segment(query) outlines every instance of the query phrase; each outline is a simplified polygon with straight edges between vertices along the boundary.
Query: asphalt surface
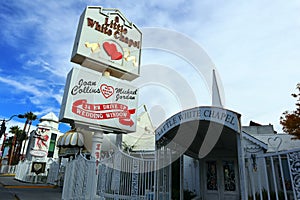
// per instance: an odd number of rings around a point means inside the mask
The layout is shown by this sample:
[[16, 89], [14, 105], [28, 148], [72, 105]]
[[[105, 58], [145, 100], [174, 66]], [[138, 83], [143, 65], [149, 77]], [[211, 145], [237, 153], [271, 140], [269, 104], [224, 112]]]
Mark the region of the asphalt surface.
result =
[[0, 200], [53, 200], [57, 200], [61, 199], [62, 192], [61, 188], [46, 184], [41, 184], [25, 183], [14, 179], [14, 176], [8, 175], [0, 175]]

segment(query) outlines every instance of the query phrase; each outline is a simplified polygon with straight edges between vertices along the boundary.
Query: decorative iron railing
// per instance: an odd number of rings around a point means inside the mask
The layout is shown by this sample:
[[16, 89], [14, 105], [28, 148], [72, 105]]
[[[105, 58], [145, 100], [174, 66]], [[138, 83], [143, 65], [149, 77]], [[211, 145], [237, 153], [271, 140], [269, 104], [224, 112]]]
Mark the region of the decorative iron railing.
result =
[[258, 200], [256, 199], [280, 200], [282, 199], [287, 200], [291, 199], [296, 200], [300, 200], [300, 149], [295, 149], [293, 150], [277, 152], [273, 153], [253, 154], [245, 158], [246, 168], [246, 181], [248, 184], [247, 191], [249, 199]]

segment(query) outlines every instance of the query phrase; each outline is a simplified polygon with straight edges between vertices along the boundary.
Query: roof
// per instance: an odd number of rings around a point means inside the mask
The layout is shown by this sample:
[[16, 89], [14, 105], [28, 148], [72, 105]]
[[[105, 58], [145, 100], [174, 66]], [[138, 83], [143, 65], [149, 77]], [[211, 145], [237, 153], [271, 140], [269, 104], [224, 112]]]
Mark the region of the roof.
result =
[[37, 126], [40, 128], [46, 128], [50, 129], [51, 127], [50, 123], [47, 121], [44, 121], [40, 122]]
[[292, 138], [294, 138], [294, 136], [287, 134], [274, 134], [270, 135], [252, 135], [252, 136], [265, 143], [268, 144], [268, 152], [272, 152], [289, 150], [296, 149], [300, 147], [300, 140], [296, 140]]
[[296, 140], [292, 138], [294, 138], [294, 136], [284, 133], [280, 133], [280, 134], [275, 131], [274, 130], [273, 125], [260, 125], [252, 126], [254, 125], [250, 126], [244, 126], [242, 127], [243, 133], [246, 133], [253, 138], [260, 141], [262, 143], [266, 144], [268, 148], [267, 147], [267, 152], [273, 152], [290, 150], [297, 149], [300, 147], [300, 140]]
[[49, 113], [44, 116], [40, 118], [40, 121], [50, 121], [57, 122], [58, 124], [59, 120], [58, 117], [52, 112]]
[[142, 112], [138, 117], [137, 121], [137, 125], [136, 132], [128, 134], [123, 135], [122, 137], [125, 144], [131, 146], [133, 149], [133, 151], [154, 151], [155, 149], [155, 139], [154, 128], [152, 125], [150, 117], [148, 113], [146, 112]]
[[268, 148], [268, 144], [260, 140], [252, 135], [249, 134], [244, 131], [242, 131], [243, 138], [244, 138], [250, 141], [256, 145], [257, 145], [262, 148], [267, 150]]

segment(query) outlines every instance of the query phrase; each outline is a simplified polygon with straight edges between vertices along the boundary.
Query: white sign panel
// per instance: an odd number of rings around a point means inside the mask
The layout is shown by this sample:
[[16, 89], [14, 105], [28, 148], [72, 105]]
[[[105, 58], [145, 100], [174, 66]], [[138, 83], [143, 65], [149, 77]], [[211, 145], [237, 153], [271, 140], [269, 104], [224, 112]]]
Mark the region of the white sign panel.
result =
[[101, 73], [85, 68], [74, 68], [69, 72], [68, 76], [61, 108], [60, 117], [60, 121], [70, 123], [75, 121], [92, 125], [101, 126], [106, 129], [123, 132], [134, 132], [136, 128], [136, 113], [138, 93], [137, 88], [125, 83], [116, 80], [112, 77], [106, 77], [101, 75]]
[[115, 77], [127, 80], [132, 80], [138, 77], [140, 72], [139, 72], [141, 52], [141, 48], [142, 34], [136, 26], [130, 22], [116, 9], [107, 9], [100, 7], [87, 7], [81, 16], [76, 36], [72, 54], [71, 61], [79, 64], [85, 67], [102, 72], [108, 68], [111, 70], [111, 75]]
[[240, 115], [232, 111], [216, 107], [197, 107], [191, 109], [185, 110], [174, 115], [168, 119], [156, 129], [156, 141], [157, 141], [164, 136], [163, 135], [173, 128], [183, 123], [196, 120], [211, 121], [221, 124], [232, 129], [237, 132], [240, 132]]
[[47, 156], [47, 152], [42, 150], [31, 150], [30, 153], [32, 156], [41, 157], [46, 157]]

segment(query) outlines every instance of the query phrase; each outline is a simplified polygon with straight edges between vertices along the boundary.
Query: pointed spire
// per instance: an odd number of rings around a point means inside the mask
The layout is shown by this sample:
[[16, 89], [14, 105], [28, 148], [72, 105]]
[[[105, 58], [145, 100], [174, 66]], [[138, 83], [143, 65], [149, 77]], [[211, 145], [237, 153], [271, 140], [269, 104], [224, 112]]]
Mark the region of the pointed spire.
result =
[[222, 101], [220, 95], [219, 89], [216, 77], [215, 71], [213, 68], [213, 76], [212, 91], [212, 106], [221, 107], [223, 107]]

